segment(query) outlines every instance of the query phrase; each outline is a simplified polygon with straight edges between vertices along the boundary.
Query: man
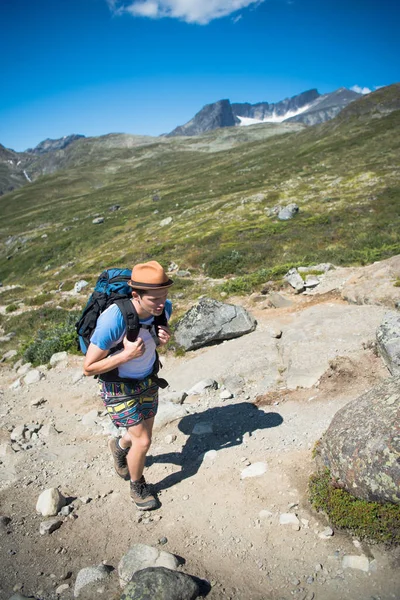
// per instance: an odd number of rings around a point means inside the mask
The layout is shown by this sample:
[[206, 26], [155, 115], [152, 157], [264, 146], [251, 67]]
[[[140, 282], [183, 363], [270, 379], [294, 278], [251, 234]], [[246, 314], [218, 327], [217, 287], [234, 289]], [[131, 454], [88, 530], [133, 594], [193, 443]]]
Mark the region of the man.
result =
[[[112, 438], [109, 443], [117, 473], [124, 479], [130, 479], [130, 489], [131, 497], [139, 510], [151, 510], [158, 507], [157, 500], [149, 488], [143, 475], [146, 456], [151, 444], [152, 430], [158, 404], [158, 386], [155, 374], [158, 360], [156, 349], [156, 344], [165, 345], [170, 339], [169, 327], [160, 325], [156, 333], [154, 325], [154, 318], [162, 314], [164, 309], [168, 320], [172, 311], [171, 301], [167, 299], [169, 288], [173, 283], [159, 263], [155, 261], [134, 265], [129, 284], [132, 288], [132, 302], [139, 318], [140, 330], [137, 339], [133, 342], [128, 341], [123, 316], [117, 305], [113, 304], [99, 316], [84, 362], [84, 373], [89, 376], [99, 375], [102, 397], [107, 410], [116, 426], [128, 428], [126, 434], [118, 440]], [[122, 341], [124, 348], [113, 353], [109, 351]]]

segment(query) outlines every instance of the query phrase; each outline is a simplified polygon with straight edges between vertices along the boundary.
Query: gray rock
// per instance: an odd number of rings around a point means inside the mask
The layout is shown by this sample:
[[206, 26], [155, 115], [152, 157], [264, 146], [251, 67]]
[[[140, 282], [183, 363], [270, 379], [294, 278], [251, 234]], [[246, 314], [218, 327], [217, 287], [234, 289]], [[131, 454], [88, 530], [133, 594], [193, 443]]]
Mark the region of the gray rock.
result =
[[126, 584], [130, 582], [132, 577], [136, 572], [149, 567], [166, 567], [167, 569], [176, 570], [179, 564], [178, 559], [172, 554], [158, 549], [152, 546], [141, 544], [134, 544], [122, 558], [118, 566], [118, 571], [121, 587], [125, 587]]
[[192, 432], [193, 435], [205, 435], [212, 434], [213, 432], [213, 426], [212, 422], [199, 422], [194, 425]]
[[80, 293], [88, 284], [88, 282], [84, 280], [80, 280], [74, 284], [74, 293]]
[[93, 225], [94, 224], [102, 224], [104, 221], [104, 217], [98, 217], [92, 220]]
[[322, 280], [318, 277], [314, 275], [307, 275], [304, 284], [305, 288], [308, 289], [313, 288], [319, 285], [321, 281]]
[[119, 600], [194, 600], [200, 596], [200, 590], [198, 584], [188, 575], [162, 567], [152, 567], [141, 570], [134, 574], [130, 582], [125, 588]]
[[115, 212], [119, 210], [121, 208], [120, 205], [116, 204], [114, 205], [113, 205], [107, 209], [111, 212]]
[[40, 523], [40, 527], [39, 531], [41, 535], [49, 535], [61, 527], [63, 521], [58, 519], [50, 519], [48, 520]]
[[172, 391], [170, 392], [162, 393], [160, 394], [160, 398], [162, 401], [171, 402], [175, 404], [182, 404], [187, 396], [188, 394], [184, 391], [175, 392], [177, 391]]
[[99, 413], [97, 409], [93, 409], [87, 413], [83, 416], [81, 421], [82, 425], [86, 426], [87, 427], [95, 427], [99, 422]]
[[65, 505], [66, 501], [62, 495], [57, 488], [49, 488], [40, 494], [37, 503], [36, 507], [36, 511], [44, 516], [53, 516], [57, 515], [61, 508]]
[[29, 371], [25, 377], [24, 378], [24, 383], [27, 385], [31, 385], [37, 383], [46, 376], [38, 369], [34, 369], [30, 371]]
[[296, 526], [300, 524], [300, 522], [297, 516], [293, 513], [281, 513], [279, 517], [279, 524], [282, 525], [296, 525]]
[[323, 531], [319, 533], [318, 537], [321, 539], [330, 539], [334, 534], [334, 532], [331, 527], [326, 527]]
[[289, 220], [293, 218], [299, 211], [299, 207], [295, 203], [291, 203], [285, 207], [280, 210], [278, 214], [278, 219], [281, 220]]
[[18, 425], [18, 426], [14, 428], [10, 435], [11, 442], [12, 441], [17, 441], [21, 440], [24, 436], [24, 433], [26, 429], [26, 425]]
[[214, 380], [210, 378], [211, 379], [207, 379], [200, 381], [190, 388], [187, 392], [187, 396], [194, 395], [200, 395], [204, 393], [205, 391], [213, 389], [214, 390], [218, 389], [218, 383]]
[[32, 363], [28, 362], [29, 363], [25, 363], [18, 368], [17, 371], [17, 375], [19, 376], [23, 376], [27, 374], [32, 367]]
[[360, 570], [367, 572], [369, 571], [369, 560], [367, 556], [363, 555], [345, 555], [342, 560], [342, 568], [348, 568]]
[[287, 273], [284, 277], [284, 278], [297, 292], [301, 292], [305, 289], [305, 285], [303, 280], [296, 268], [291, 268]]
[[256, 328], [256, 320], [242, 307], [229, 304], [225, 304], [208, 298], [203, 298], [184, 315], [175, 328], [175, 338], [178, 344], [186, 350], [193, 350], [214, 342], [235, 338], [251, 332]]
[[12, 358], [17, 355], [17, 351], [15, 350], [9, 350], [9, 351], [5, 353], [2, 357], [1, 362], [3, 362], [11, 358]]
[[389, 378], [382, 383], [348, 404], [336, 413], [327, 431], [321, 439], [320, 452], [317, 458], [320, 467], [328, 467], [333, 475], [342, 483], [349, 493], [357, 497], [371, 501], [388, 502], [400, 504], [400, 440], [397, 425], [400, 421], [400, 376]]
[[172, 223], [172, 217], [168, 217], [159, 222], [159, 226], [162, 227], [166, 226]]
[[290, 306], [294, 303], [292, 301], [286, 298], [279, 294], [274, 292], [268, 295], [268, 304], [274, 308], [281, 308]]
[[[99, 582], [104, 581], [109, 579], [110, 573], [110, 568], [105, 565], [101, 564], [96, 567], [87, 567], [80, 570], [77, 575], [74, 590], [74, 597], [77, 598], [83, 593], [88, 591], [87, 587], [88, 588], [92, 588], [92, 586], [97, 586]], [[98, 597], [94, 592], [93, 598]]]
[[61, 362], [66, 360], [68, 357], [68, 353], [65, 351], [61, 352], [59, 352], [52, 355], [50, 359], [50, 365], [53, 366], [54, 366]]
[[311, 266], [305, 267], [301, 267], [301, 266], [297, 268], [298, 272], [301, 273], [318, 272], [325, 273], [330, 270], [334, 268], [332, 264], [330, 263], [319, 263], [319, 264]]
[[376, 333], [376, 337], [379, 351], [382, 357], [384, 362], [392, 375], [400, 375], [400, 314], [397, 312], [391, 311], [386, 313], [383, 322], [378, 328]]
[[35, 598], [34, 596], [30, 596], [28, 597], [23, 595], [19, 593], [15, 593], [8, 599], [11, 600], [29, 600], [33, 599], [35, 600]]
[[154, 429], [158, 430], [175, 420], [185, 417], [188, 413], [185, 407], [181, 405], [177, 405], [170, 402], [160, 402], [158, 408], [157, 416], [154, 425]]

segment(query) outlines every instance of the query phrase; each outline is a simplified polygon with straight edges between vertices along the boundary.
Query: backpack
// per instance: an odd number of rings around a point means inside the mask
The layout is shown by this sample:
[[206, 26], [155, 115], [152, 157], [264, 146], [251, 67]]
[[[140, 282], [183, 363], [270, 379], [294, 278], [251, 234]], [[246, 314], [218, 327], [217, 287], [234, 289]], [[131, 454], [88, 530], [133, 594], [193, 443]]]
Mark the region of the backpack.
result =
[[[96, 327], [97, 321], [101, 313], [114, 303], [118, 306], [123, 316], [128, 340], [132, 342], [136, 340], [141, 326], [139, 320], [139, 318], [131, 300], [132, 296], [132, 290], [128, 283], [131, 278], [131, 269], [126, 269], [110, 268], [102, 272], [98, 278], [93, 292], [89, 298], [80, 318], [75, 325], [79, 340], [78, 347], [85, 355], [90, 343], [90, 339]], [[154, 324], [156, 332], [159, 325], [167, 325], [167, 320], [164, 309], [161, 315], [154, 317]], [[118, 345], [111, 349], [112, 353], [124, 347], [121, 341]], [[154, 337], [157, 346], [159, 343], [158, 338]]]

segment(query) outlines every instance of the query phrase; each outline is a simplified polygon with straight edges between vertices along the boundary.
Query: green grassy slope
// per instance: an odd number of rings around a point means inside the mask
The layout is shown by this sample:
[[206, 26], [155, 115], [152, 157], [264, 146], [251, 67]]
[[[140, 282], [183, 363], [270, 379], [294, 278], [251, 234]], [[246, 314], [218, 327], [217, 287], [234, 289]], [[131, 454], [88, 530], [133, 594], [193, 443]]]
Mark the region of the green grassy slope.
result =
[[[171, 261], [212, 276], [241, 275], [291, 264], [330, 261], [337, 264], [368, 263], [400, 252], [400, 185], [399, 150], [400, 110], [377, 118], [359, 114], [304, 130], [251, 141], [243, 137], [228, 143], [229, 136], [240, 135], [226, 130], [171, 143], [163, 138], [148, 140], [145, 145], [123, 144], [109, 139], [107, 145], [81, 140], [72, 145], [64, 170], [38, 178], [35, 182], [1, 198], [0, 252], [0, 280], [4, 283], [44, 284], [48, 289], [55, 288], [60, 280], [72, 282], [77, 277], [93, 278], [103, 267], [132, 264], [136, 261], [154, 258], [166, 265]], [[300, 207], [300, 214], [291, 221], [281, 222], [268, 216], [266, 208], [295, 201]], [[91, 224], [96, 215], [105, 216], [105, 224]], [[120, 203], [121, 211], [109, 212], [109, 206]], [[167, 217], [173, 217], [168, 227], [159, 225]], [[221, 135], [225, 141], [230, 148], [221, 150]], [[152, 200], [155, 193], [161, 198], [157, 201]]]

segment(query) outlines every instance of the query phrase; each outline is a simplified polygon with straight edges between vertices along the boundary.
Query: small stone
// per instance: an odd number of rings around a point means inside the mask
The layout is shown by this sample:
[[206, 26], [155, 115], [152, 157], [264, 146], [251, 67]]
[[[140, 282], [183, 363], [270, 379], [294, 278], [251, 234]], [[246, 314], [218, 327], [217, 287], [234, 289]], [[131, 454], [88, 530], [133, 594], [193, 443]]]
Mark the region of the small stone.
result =
[[55, 366], [59, 363], [66, 360], [68, 357], [68, 353], [65, 351], [61, 352], [59, 352], [52, 355], [50, 359], [50, 364], [51, 366]]
[[185, 495], [182, 497], [182, 501], [183, 500], [185, 501], [189, 499], [189, 495]]
[[63, 522], [61, 520], [57, 519], [50, 519], [41, 523], [40, 522], [40, 526], [39, 531], [40, 535], [48, 535], [52, 533], [56, 530], [60, 528]]
[[299, 520], [295, 514], [293, 513], [281, 513], [279, 517], [279, 524], [282, 525], [287, 525], [287, 524], [300, 526], [299, 525]]
[[36, 511], [44, 516], [53, 516], [57, 515], [60, 510], [65, 504], [65, 499], [62, 495], [57, 488], [49, 488], [40, 494], [37, 503], [36, 507]]
[[223, 390], [220, 394], [220, 399], [224, 400], [233, 398], [233, 393], [226, 389], [227, 390]]
[[261, 510], [259, 513], [259, 518], [262, 519], [270, 519], [273, 517], [273, 513], [271, 511], [267, 510]]
[[69, 584], [62, 584], [56, 588], [56, 594], [60, 595], [61, 594], [70, 588]]
[[159, 538], [158, 542], [160, 545], [164, 545], [168, 543], [168, 539], [166, 537], [163, 537]]
[[9, 389], [14, 390], [19, 389], [22, 385], [21, 379], [19, 378], [16, 380], [11, 384], [10, 383]]
[[93, 225], [94, 224], [102, 224], [104, 221], [104, 217], [98, 217], [92, 220]]
[[26, 375], [28, 373], [32, 366], [32, 363], [28, 362], [29, 363], [25, 363], [22, 365], [17, 369], [17, 375], [22, 376]]
[[319, 534], [319, 538], [322, 539], [327, 539], [331, 538], [334, 534], [334, 533], [332, 529], [333, 528], [327, 527], [320, 533]]
[[172, 444], [175, 440], [176, 442], [177, 436], [175, 434], [168, 434], [164, 439], [165, 443], [168, 444]]
[[91, 502], [92, 498], [88, 496], [82, 496], [84, 497], [80, 497], [79, 499], [83, 504], [87, 504]]
[[367, 556], [363, 555], [345, 555], [342, 560], [342, 568], [344, 569], [348, 568], [360, 570], [367, 572], [369, 571], [369, 560]]
[[194, 425], [192, 432], [195, 435], [202, 435], [211, 434], [213, 431], [213, 427], [212, 423], [206, 422], [202, 422], [204, 423], [198, 423]]
[[309, 527], [309, 520], [302, 518], [300, 519], [302, 524], [305, 529], [308, 529]]
[[38, 369], [32, 369], [32, 370], [28, 372], [26, 376], [24, 378], [24, 383], [27, 385], [31, 385], [37, 383], [46, 376]]

